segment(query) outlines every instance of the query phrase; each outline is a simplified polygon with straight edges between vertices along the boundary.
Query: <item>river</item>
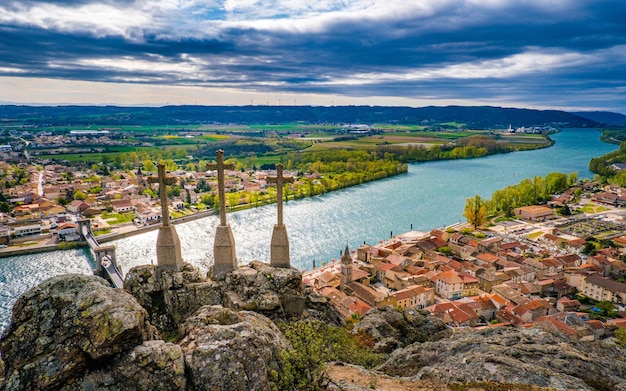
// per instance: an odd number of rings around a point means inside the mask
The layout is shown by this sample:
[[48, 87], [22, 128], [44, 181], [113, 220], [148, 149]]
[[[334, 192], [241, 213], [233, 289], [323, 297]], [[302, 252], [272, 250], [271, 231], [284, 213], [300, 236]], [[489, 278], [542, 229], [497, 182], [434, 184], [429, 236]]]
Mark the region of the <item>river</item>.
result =
[[[381, 239], [413, 229], [423, 231], [456, 223], [464, 219], [462, 215], [465, 199], [476, 194], [489, 198], [493, 191], [517, 183], [523, 179], [552, 172], [578, 172], [580, 178], [592, 178], [593, 174], [588, 169], [588, 160], [617, 149], [616, 145], [602, 143], [599, 139], [600, 133], [590, 129], [567, 129], [551, 136], [556, 142], [551, 148], [515, 153], [495, 155], [477, 159], [444, 161], [410, 164], [409, 173], [311, 198], [285, 203], [284, 218], [290, 240], [292, 265], [300, 269], [310, 269], [315, 261], [317, 266], [340, 256], [338, 252], [348, 246], [353, 249], [364, 242], [373, 243]], [[91, 273], [92, 258], [88, 250], [80, 249], [29, 255], [0, 259], [0, 330], [7, 326], [12, 306], [18, 295], [46, 278], [63, 273]], [[268, 261], [271, 233], [276, 220], [276, 206], [270, 205], [228, 214], [227, 219], [232, 228], [236, 244], [237, 257], [241, 265], [253, 260]], [[175, 226], [180, 238], [184, 260], [205, 269], [212, 262], [213, 238], [219, 217], [212, 216]], [[113, 242], [117, 248], [117, 258], [124, 274], [133, 266], [156, 262], [156, 230]]]

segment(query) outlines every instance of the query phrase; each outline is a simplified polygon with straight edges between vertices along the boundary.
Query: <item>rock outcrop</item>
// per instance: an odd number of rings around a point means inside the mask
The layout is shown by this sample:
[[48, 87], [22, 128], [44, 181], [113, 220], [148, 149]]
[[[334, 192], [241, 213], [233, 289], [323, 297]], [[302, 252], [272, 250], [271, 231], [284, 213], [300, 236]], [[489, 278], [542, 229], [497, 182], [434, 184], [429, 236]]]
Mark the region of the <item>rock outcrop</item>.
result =
[[4, 333], [0, 345], [5, 366], [5, 389], [53, 389], [80, 378], [92, 369], [103, 366], [113, 357], [127, 352], [158, 335], [157, 331], [147, 320], [147, 313], [132, 296], [120, 290], [113, 290], [106, 281], [98, 277], [81, 275], [68, 275], [50, 279], [22, 295], [14, 306], [11, 324]]
[[449, 337], [438, 341], [418, 343], [394, 351], [388, 361], [377, 369], [387, 374], [420, 379], [429, 379], [446, 383], [491, 381], [499, 383], [527, 384], [561, 390], [626, 390], [626, 363], [622, 351], [606, 343], [581, 342], [559, 333], [545, 330], [539, 327], [531, 328], [496, 328], [479, 331], [470, 329], [456, 333]]
[[[298, 272], [292, 269], [276, 269], [259, 262], [237, 270], [220, 282], [205, 280], [194, 268], [186, 266], [179, 272], [165, 272], [157, 278], [155, 267], [135, 268], [127, 284], [133, 293], [111, 287], [100, 276], [68, 275], [51, 278], [22, 295], [15, 304], [11, 322], [0, 341], [5, 376], [0, 391], [44, 389], [65, 390], [129, 390], [267, 390], [273, 388], [272, 377], [284, 367], [280, 355], [287, 347], [285, 336], [264, 313], [279, 319], [325, 318], [334, 320], [328, 301], [302, 288]], [[608, 342], [582, 342], [543, 328], [496, 328], [461, 330], [453, 333], [437, 319], [415, 310], [399, 310], [389, 307], [370, 311], [353, 327], [353, 332], [372, 338], [378, 351], [391, 353], [388, 360], [371, 372], [402, 377], [402, 383], [419, 382], [440, 385], [456, 383], [520, 384], [562, 390], [607, 390], [626, 391], [626, 362], [623, 351]], [[175, 342], [165, 342], [149, 319], [160, 321], [169, 328], [176, 326]], [[337, 381], [351, 381], [338, 375]]]
[[343, 324], [343, 319], [327, 299], [316, 294], [308, 287], [303, 287], [301, 273], [293, 268], [276, 268], [260, 262], [252, 262], [247, 266], [242, 266], [227, 275], [224, 280], [215, 281], [202, 277], [199, 271], [187, 263], [180, 272], [168, 271], [159, 272], [156, 266], [148, 265], [133, 268], [127, 275], [124, 286], [150, 314], [150, 321], [162, 332], [168, 334], [176, 333], [178, 325], [201, 307], [207, 305], [219, 305], [236, 311], [243, 310], [259, 312], [273, 320], [283, 320], [312, 318], [333, 324]]
[[374, 351], [384, 353], [389, 353], [395, 349], [407, 346], [416, 342], [436, 341], [451, 334], [450, 329], [439, 319], [414, 309], [399, 310], [393, 307], [389, 307], [375, 308], [366, 313], [360, 321], [356, 323], [352, 331], [354, 334], [363, 333], [372, 336], [375, 342]]
[[[68, 275], [51, 278], [22, 295], [15, 304], [11, 323], [0, 341], [1, 354], [6, 366], [6, 376], [0, 390], [141, 390], [270, 390], [270, 372], [279, 368], [280, 353], [286, 346], [285, 338], [271, 320], [260, 314], [246, 311], [235, 311], [218, 306], [202, 306], [181, 324], [179, 334], [182, 338], [178, 344], [160, 340], [158, 330], [148, 322], [148, 314], [132, 295], [123, 290], [111, 288], [106, 281], [97, 276]], [[149, 294], [145, 299], [154, 300]]]
[[179, 343], [185, 355], [185, 361], [194, 390], [266, 390], [270, 388], [269, 379], [271, 370], [279, 370], [280, 351], [288, 346], [284, 337], [278, 328], [265, 316], [247, 311], [236, 312], [219, 306], [203, 306], [180, 326], [183, 337]]

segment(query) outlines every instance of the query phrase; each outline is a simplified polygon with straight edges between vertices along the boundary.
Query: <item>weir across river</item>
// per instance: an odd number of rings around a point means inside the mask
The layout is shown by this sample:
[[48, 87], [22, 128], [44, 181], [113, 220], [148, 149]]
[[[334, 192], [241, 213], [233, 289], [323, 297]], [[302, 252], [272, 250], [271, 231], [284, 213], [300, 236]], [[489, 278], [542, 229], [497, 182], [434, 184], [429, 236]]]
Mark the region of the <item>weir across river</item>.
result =
[[96, 263], [94, 274], [102, 277], [108, 280], [115, 288], [123, 288], [123, 276], [118, 267], [117, 262], [115, 249], [116, 249], [114, 245], [101, 246], [95, 238], [91, 230], [91, 223], [89, 219], [77, 220], [79, 227], [79, 231], [84, 241], [87, 242], [94, 256]]

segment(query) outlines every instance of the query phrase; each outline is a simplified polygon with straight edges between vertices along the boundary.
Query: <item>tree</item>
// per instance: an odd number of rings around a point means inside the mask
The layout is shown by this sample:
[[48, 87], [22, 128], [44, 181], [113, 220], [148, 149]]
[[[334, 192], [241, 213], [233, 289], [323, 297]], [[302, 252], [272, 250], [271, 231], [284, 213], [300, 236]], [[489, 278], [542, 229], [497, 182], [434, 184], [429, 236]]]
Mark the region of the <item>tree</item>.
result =
[[157, 170], [156, 166], [152, 160], [145, 160], [142, 162], [143, 170], [144, 171], [148, 171], [153, 172]]
[[487, 209], [485, 204], [483, 200], [479, 195], [475, 195], [475, 197], [466, 199], [466, 202], [464, 210], [464, 215], [469, 223], [473, 225], [475, 229], [479, 226], [484, 225], [487, 221]]
[[213, 194], [204, 194], [203, 196], [202, 194], [201, 201], [202, 203], [208, 206], [213, 206], [214, 196]]
[[75, 200], [79, 200], [84, 201], [87, 197], [87, 196], [84, 192], [80, 190], [76, 190], [74, 193], [74, 198]]
[[273, 388], [277, 390], [325, 390], [328, 380], [326, 373], [326, 362], [337, 360], [369, 368], [379, 365], [385, 360], [384, 355], [371, 352], [371, 337], [364, 334], [352, 335], [345, 328], [333, 326], [317, 321], [298, 321], [279, 325], [289, 343], [289, 347], [281, 352], [280, 367], [278, 371], [272, 370], [270, 374], [273, 381]]
[[582, 250], [581, 251], [583, 254], [592, 256], [595, 255], [596, 251], [597, 251], [596, 247], [593, 242], [591, 242], [587, 241], [584, 245]]
[[151, 198], [156, 198], [157, 196], [155, 192], [151, 189], [148, 188], [143, 191], [142, 194], [147, 195]]
[[616, 344], [622, 348], [626, 348], [626, 328], [622, 327], [620, 327], [615, 330]]

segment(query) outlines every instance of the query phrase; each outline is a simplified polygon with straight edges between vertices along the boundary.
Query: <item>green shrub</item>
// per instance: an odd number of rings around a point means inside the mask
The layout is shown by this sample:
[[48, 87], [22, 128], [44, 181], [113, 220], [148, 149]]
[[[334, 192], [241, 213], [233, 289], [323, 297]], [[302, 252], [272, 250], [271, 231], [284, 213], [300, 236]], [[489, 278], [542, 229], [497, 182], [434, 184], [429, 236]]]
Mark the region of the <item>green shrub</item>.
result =
[[329, 325], [316, 321], [309, 322], [299, 321], [297, 322], [278, 324], [291, 346], [281, 353], [281, 366], [280, 373], [276, 372], [271, 375], [275, 390], [320, 390], [325, 389], [327, 381], [326, 370], [326, 362], [341, 361], [370, 368], [382, 363], [386, 356], [372, 352], [368, 344], [363, 343], [364, 339], [350, 334], [345, 328]]

